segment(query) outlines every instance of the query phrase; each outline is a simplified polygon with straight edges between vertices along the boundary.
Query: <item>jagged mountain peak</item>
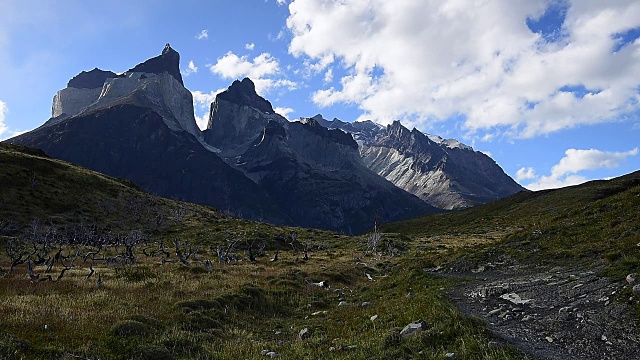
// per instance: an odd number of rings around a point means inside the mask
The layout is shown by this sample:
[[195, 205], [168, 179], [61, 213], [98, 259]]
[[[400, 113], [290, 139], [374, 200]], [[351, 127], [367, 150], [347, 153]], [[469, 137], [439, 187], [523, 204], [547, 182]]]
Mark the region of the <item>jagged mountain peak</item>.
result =
[[216, 99], [224, 100], [241, 105], [246, 105], [257, 109], [263, 112], [271, 114], [274, 113], [273, 107], [269, 101], [263, 98], [256, 93], [255, 85], [252, 80], [248, 78], [244, 78], [242, 81], [236, 80], [227, 88], [227, 90], [217, 95]]
[[167, 43], [162, 51], [161, 55], [149, 59], [129, 70], [125, 73], [139, 72], [160, 74], [166, 72], [175, 78], [180, 84], [184, 86], [183, 80], [181, 75], [179, 66], [180, 62], [180, 54], [176, 51]]
[[67, 87], [70, 87], [80, 89], [87, 89], [102, 88], [105, 80], [110, 78], [114, 78], [118, 76], [117, 74], [111, 71], [106, 71], [99, 69], [97, 67], [89, 71], [83, 71], [68, 81]]
[[282, 124], [278, 122], [273, 120], [269, 120], [264, 130], [264, 135], [265, 137], [270, 136], [277, 136], [286, 137], [286, 133], [285, 129]]
[[321, 137], [326, 138], [336, 143], [347, 146], [354, 149], [358, 150], [358, 144], [353, 138], [351, 134], [343, 131], [339, 129], [329, 129], [319, 123], [316, 119], [312, 118], [302, 118], [300, 122], [306, 130], [310, 131]]

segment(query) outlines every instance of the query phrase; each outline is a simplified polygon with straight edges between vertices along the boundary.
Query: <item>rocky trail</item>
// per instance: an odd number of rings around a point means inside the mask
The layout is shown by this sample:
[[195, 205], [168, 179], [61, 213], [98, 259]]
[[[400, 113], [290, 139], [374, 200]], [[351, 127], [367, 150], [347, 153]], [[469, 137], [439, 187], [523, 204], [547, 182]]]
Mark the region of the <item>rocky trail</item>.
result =
[[633, 318], [633, 306], [638, 300], [638, 295], [633, 296], [629, 286], [624, 280], [617, 282], [598, 275], [599, 269], [588, 270], [575, 267], [528, 267], [516, 264], [496, 266], [489, 264], [476, 269], [457, 272], [453, 269], [430, 269], [435, 274], [467, 278], [472, 281], [453, 290], [450, 294], [452, 301], [464, 314], [487, 320], [488, 329], [499, 339], [518, 348], [529, 357], [535, 359], [640, 359], [640, 330], [637, 319]]

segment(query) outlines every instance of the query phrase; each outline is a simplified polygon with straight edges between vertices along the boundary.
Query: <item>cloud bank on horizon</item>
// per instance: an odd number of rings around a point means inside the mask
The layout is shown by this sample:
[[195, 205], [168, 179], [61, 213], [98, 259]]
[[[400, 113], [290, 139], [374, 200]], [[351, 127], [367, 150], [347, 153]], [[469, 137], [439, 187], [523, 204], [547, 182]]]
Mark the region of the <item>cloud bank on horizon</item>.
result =
[[[519, 182], [530, 189], [557, 187], [640, 169], [637, 138], [640, 124], [640, 3], [636, 0], [351, 0], [284, 0], [200, 2], [201, 10], [196, 12], [190, 7], [171, 8], [146, 0], [133, 3], [115, 0], [108, 7], [90, 2], [40, 4], [34, 0], [8, 0], [0, 4], [0, 140], [16, 135], [19, 129], [35, 128], [48, 115], [51, 95], [75, 73], [98, 66], [117, 71], [129, 68], [130, 64], [153, 54], [156, 46], [169, 42], [181, 52], [184, 81], [193, 94], [196, 122], [200, 128], [206, 128], [210, 103], [232, 80], [251, 77], [258, 93], [272, 102], [275, 110], [289, 119], [321, 113], [347, 121], [370, 119], [385, 125], [399, 119], [407, 127], [463, 141], [490, 155]], [[569, 170], [564, 164], [572, 161], [582, 164]], [[121, 13], [121, 6], [132, 6], [132, 11]], [[15, 89], [30, 89], [29, 96]]]
[[640, 1], [550, 1], [534, 0], [476, 1], [374, 0], [352, 2], [313, 0], [294, 0], [289, 5], [290, 15], [286, 23], [293, 35], [289, 48], [291, 55], [310, 58], [331, 72], [331, 66], [344, 66], [350, 73], [340, 78], [340, 86], [314, 91], [312, 98], [317, 105], [326, 106], [338, 103], [355, 103], [363, 112], [361, 118], [386, 123], [398, 118], [415, 125], [460, 117], [464, 129], [471, 134], [481, 133], [485, 139], [501, 136], [529, 138], [583, 125], [615, 121], [639, 110], [640, 62]]

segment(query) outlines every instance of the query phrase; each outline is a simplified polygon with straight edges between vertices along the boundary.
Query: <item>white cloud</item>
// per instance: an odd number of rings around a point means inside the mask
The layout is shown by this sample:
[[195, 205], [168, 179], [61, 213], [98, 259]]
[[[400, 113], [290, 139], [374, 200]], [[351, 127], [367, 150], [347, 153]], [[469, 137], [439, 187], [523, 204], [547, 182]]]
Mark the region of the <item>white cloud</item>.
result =
[[6, 115], [8, 111], [8, 107], [7, 107], [6, 103], [0, 100], [0, 138], [2, 138], [5, 133], [8, 132], [9, 128], [7, 127], [5, 123]]
[[198, 34], [194, 37], [199, 40], [207, 39], [208, 37], [208, 30], [204, 29], [206, 30], [203, 30]]
[[593, 149], [584, 150], [574, 149], [570, 149], [566, 150], [565, 155], [559, 162], [551, 168], [550, 175], [546, 176], [535, 176], [535, 171], [531, 168], [526, 169], [522, 168], [516, 174], [517, 179], [519, 174], [523, 176], [532, 175], [532, 177], [522, 179], [536, 179], [525, 187], [531, 190], [539, 190], [574, 185], [584, 182], [588, 180], [585, 176], [577, 174], [581, 172], [605, 168], [614, 168], [619, 166], [627, 157], [636, 156], [639, 151], [638, 147], [626, 152], [610, 152]]
[[333, 68], [329, 68], [325, 73], [323, 81], [326, 85], [327, 84], [333, 81]]
[[184, 75], [187, 76], [188, 76], [194, 73], [197, 73], [198, 69], [194, 62], [192, 60], [190, 61], [189, 61], [187, 69], [184, 71]]
[[276, 0], [278, 5], [283, 6], [281, 5], [285, 5], [287, 4], [287, 0]]
[[255, 44], [253, 43], [249, 43], [245, 44], [245, 50], [250, 50], [251, 51], [255, 49]]
[[196, 113], [194, 113], [196, 123], [200, 130], [204, 130], [207, 128], [209, 117], [209, 113], [204, 113], [200, 116]]
[[536, 177], [535, 172], [535, 170], [531, 167], [522, 167], [516, 172], [516, 176], [515, 177], [516, 181], [520, 182], [524, 180], [534, 179]]
[[255, 57], [251, 60], [246, 56], [239, 56], [231, 52], [229, 52], [222, 57], [218, 59], [216, 63], [209, 68], [211, 72], [226, 79], [237, 79], [245, 77], [250, 77], [255, 84], [256, 90], [259, 94], [263, 95], [276, 88], [285, 88], [289, 90], [293, 90], [297, 88], [298, 84], [288, 79], [278, 79], [273, 77], [281, 74], [281, 72], [278, 60], [268, 53], [263, 53]]
[[[194, 105], [194, 114], [197, 125], [202, 130], [206, 129], [207, 124], [208, 120], [209, 111], [211, 103], [215, 100], [216, 95], [220, 93], [226, 89], [219, 89], [216, 91], [212, 91], [208, 93], [204, 93], [200, 91], [191, 91]], [[198, 113], [202, 114], [199, 117]]]
[[[560, 42], [550, 43], [527, 27], [527, 18], [538, 19], [551, 2], [543, 0], [505, 0], [469, 2], [457, 0], [440, 1], [410, 0], [365, 0], [352, 2], [315, 0], [293, 0], [289, 6], [290, 14], [286, 24], [293, 34], [289, 47], [290, 54], [315, 61], [334, 57], [349, 73], [340, 80], [341, 86], [318, 90], [312, 97], [318, 106], [327, 106], [338, 103], [355, 103], [364, 111], [363, 117], [382, 123], [389, 123], [395, 119], [405, 119], [428, 129], [430, 122], [441, 121], [459, 114], [465, 115], [464, 128], [470, 134], [487, 140], [501, 134], [513, 137], [533, 137], [577, 126], [617, 120], [627, 114], [640, 111], [640, 39], [614, 53], [615, 34], [640, 26], [640, 2], [631, 0], [609, 1], [572, 1], [561, 31], [566, 35]], [[561, 88], [580, 85], [593, 91], [581, 97]]]
[[279, 114], [288, 119], [289, 121], [289, 114], [295, 111], [291, 108], [285, 107], [277, 107], [275, 108], [274, 109], [275, 113]]
[[0, 141], [8, 139], [22, 134], [27, 132], [28, 130], [21, 131], [11, 130], [9, 128], [5, 122], [8, 111], [9, 113], [9, 108], [5, 102], [0, 100]]

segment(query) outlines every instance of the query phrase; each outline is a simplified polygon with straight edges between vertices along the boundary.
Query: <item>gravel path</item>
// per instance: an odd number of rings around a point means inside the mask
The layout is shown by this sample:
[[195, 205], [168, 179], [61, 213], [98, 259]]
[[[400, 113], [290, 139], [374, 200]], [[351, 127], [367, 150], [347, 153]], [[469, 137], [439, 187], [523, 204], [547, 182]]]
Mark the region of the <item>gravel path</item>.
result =
[[[487, 320], [489, 330], [499, 338], [517, 347], [533, 359], [640, 359], [640, 328], [637, 320], [632, 319], [633, 304], [639, 300], [630, 297], [625, 281], [617, 282], [597, 275], [597, 270], [587, 270], [575, 268], [532, 268], [515, 265], [494, 267], [489, 264], [487, 272], [484, 267], [452, 275], [472, 278], [471, 282], [452, 291], [450, 298], [463, 313]], [[450, 272], [439, 268], [432, 273], [452, 276]]]

